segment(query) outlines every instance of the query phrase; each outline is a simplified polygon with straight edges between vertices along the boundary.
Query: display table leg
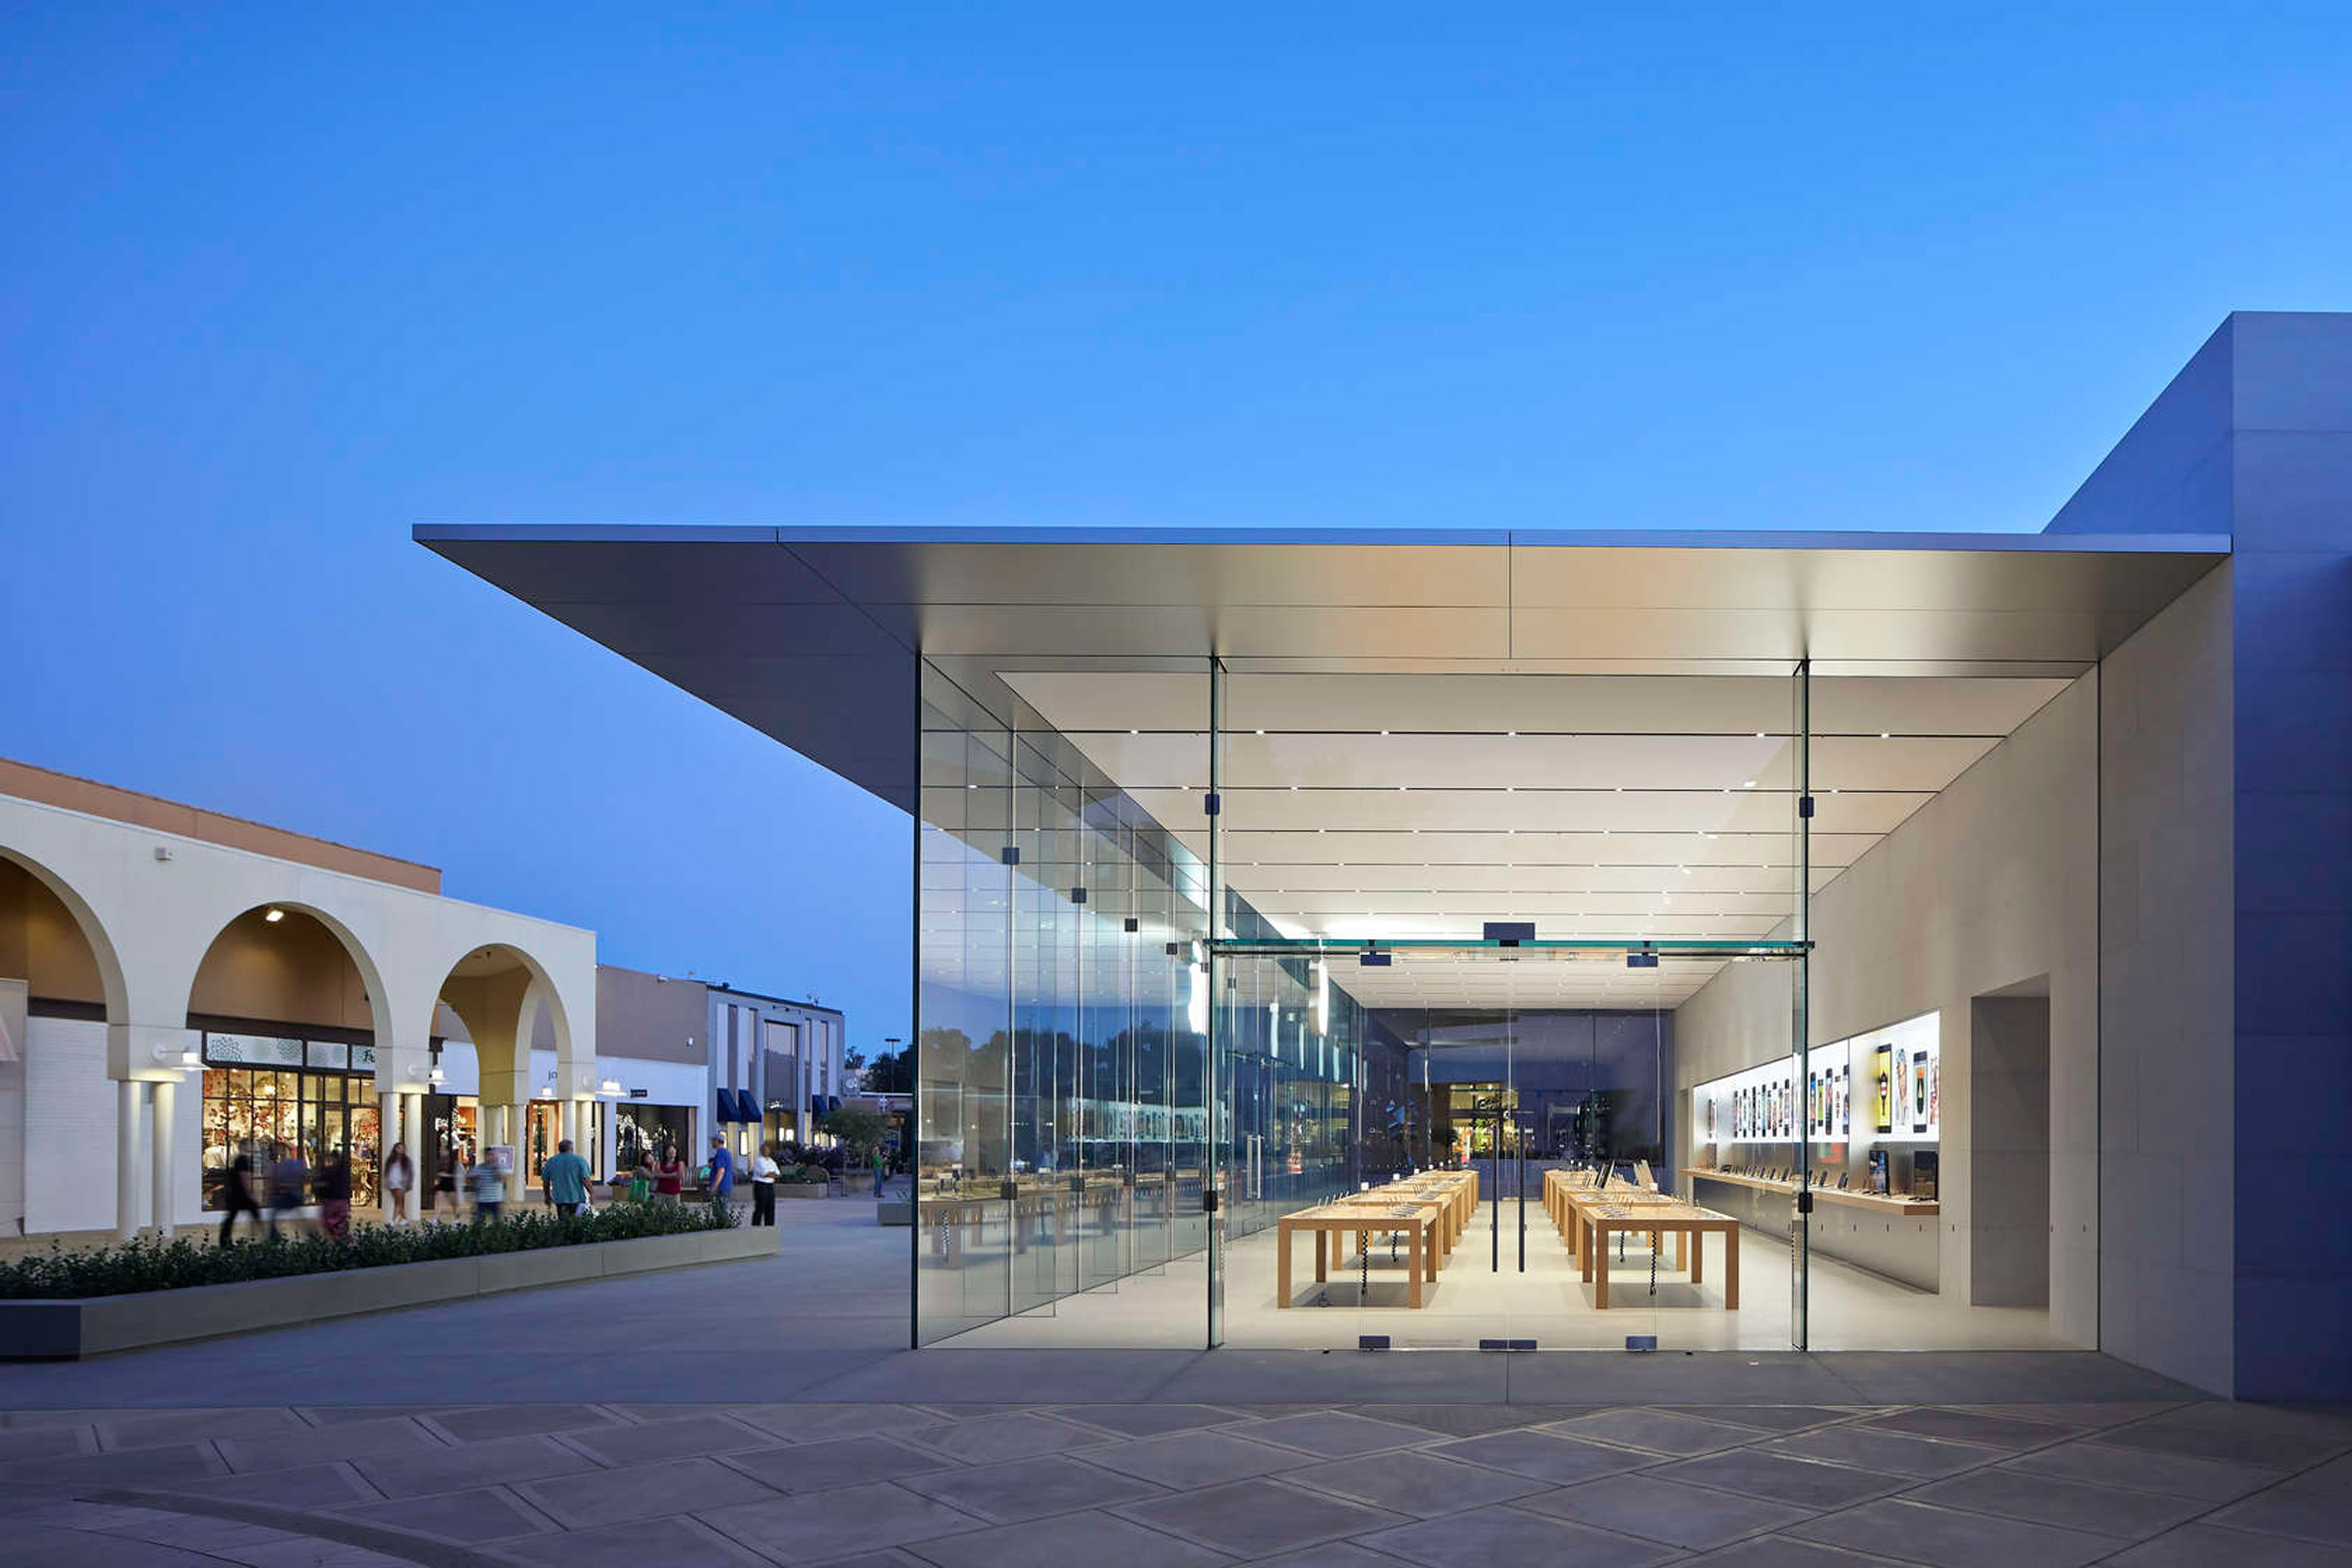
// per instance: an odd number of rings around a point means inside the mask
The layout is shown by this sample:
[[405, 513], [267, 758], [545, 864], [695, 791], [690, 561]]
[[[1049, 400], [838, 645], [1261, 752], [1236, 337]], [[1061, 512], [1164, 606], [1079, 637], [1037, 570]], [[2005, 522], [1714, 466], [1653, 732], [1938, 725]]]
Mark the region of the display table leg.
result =
[[[1409, 1305], [1416, 1310], [1424, 1305], [1424, 1228], [1416, 1224], [1410, 1231], [1410, 1259]], [[1369, 1236], [1364, 1239], [1369, 1245]]]
[[1289, 1308], [1292, 1303], [1291, 1262], [1292, 1228], [1286, 1225], [1277, 1225], [1277, 1308]]
[[1702, 1282], [1705, 1233], [1701, 1231], [1694, 1231], [1689, 1234], [1689, 1264], [1690, 1281], [1695, 1285]]
[[1726, 1255], [1724, 1296], [1726, 1309], [1737, 1309], [1739, 1302], [1739, 1244], [1738, 1229], [1736, 1225], [1722, 1231]]
[[1325, 1282], [1328, 1278], [1328, 1267], [1327, 1256], [1337, 1242], [1337, 1235], [1318, 1229], [1313, 1232], [1313, 1242], [1315, 1276], [1317, 1282]]
[[1436, 1244], [1437, 1221], [1434, 1217], [1426, 1227], [1416, 1226], [1414, 1234], [1418, 1240], [1426, 1229], [1429, 1241], [1419, 1249], [1426, 1272], [1426, 1278], [1433, 1283], [1437, 1279], [1439, 1271], [1439, 1251]]
[[1588, 1239], [1591, 1253], [1599, 1258], [1595, 1267], [1588, 1258], [1588, 1276], [1595, 1280], [1595, 1310], [1606, 1310], [1609, 1306], [1609, 1289], [1610, 1285], [1607, 1251], [1609, 1231], [1605, 1223], [1595, 1222]]

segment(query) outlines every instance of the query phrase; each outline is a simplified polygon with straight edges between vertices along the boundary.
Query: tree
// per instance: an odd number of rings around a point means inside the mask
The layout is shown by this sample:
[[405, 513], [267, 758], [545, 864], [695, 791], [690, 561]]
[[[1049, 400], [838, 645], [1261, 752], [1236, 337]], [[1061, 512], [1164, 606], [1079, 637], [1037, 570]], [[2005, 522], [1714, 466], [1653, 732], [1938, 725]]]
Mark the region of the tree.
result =
[[896, 1053], [886, 1053], [877, 1056], [867, 1070], [865, 1080], [866, 1091], [870, 1093], [911, 1093], [913, 1086], [909, 1048]]
[[876, 1151], [890, 1128], [889, 1120], [880, 1113], [857, 1105], [845, 1105], [824, 1114], [817, 1122], [819, 1130], [836, 1137], [844, 1146], [853, 1167], [871, 1167]]

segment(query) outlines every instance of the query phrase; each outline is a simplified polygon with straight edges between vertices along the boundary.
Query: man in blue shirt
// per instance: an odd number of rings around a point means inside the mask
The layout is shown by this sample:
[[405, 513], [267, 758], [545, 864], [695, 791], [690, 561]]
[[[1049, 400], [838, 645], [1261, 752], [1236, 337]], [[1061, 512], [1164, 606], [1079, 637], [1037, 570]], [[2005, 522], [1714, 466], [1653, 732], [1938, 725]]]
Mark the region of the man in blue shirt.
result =
[[587, 1189], [590, 1173], [587, 1163], [575, 1152], [572, 1139], [560, 1140], [558, 1152], [544, 1162], [541, 1172], [547, 1200], [561, 1216], [576, 1215], [587, 1200]]
[[730, 1200], [734, 1174], [732, 1158], [725, 1146], [723, 1135], [711, 1135], [711, 1150], [707, 1164], [707, 1179], [710, 1198], [713, 1204], [724, 1207]]

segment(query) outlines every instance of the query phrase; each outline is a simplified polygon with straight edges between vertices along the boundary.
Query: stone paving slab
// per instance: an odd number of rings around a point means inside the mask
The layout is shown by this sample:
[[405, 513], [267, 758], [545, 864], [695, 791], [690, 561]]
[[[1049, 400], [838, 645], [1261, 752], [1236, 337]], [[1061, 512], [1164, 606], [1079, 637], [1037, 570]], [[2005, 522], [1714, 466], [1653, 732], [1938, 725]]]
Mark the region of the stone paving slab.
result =
[[783, 1568], [1189, 1568], [1242, 1560], [1304, 1568], [1489, 1568], [1497, 1560], [1819, 1568], [1897, 1562], [1935, 1568], [2352, 1566], [2352, 1421], [2341, 1412], [2162, 1400], [1893, 1405], [1878, 1401], [1610, 1407], [1437, 1403], [1305, 1407], [1294, 1401], [1009, 1404], [1001, 1400], [694, 1404], [575, 1400], [324, 1411], [317, 1407], [11, 1412], [0, 1432], [41, 1436], [0, 1470], [0, 1568], [243, 1563], [249, 1568], [483, 1568], [763, 1564]]
[[1686, 1549], [1713, 1548], [1810, 1518], [1805, 1509], [1647, 1475], [1628, 1475], [1556, 1489], [1521, 1502], [1521, 1508]]

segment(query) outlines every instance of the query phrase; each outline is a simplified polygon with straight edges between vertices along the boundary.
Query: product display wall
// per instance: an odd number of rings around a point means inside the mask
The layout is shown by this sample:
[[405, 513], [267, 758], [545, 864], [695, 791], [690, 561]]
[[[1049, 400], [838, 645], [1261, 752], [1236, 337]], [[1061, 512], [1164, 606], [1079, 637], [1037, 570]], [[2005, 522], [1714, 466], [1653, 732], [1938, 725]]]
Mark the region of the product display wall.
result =
[[1801, 1135], [1818, 1146], [1862, 1139], [1872, 1143], [1937, 1144], [1942, 1122], [1939, 1014], [1930, 1013], [1813, 1049], [1808, 1054], [1805, 1082], [1797, 1082], [1793, 1063], [1779, 1059], [1695, 1085], [1691, 1090], [1693, 1141], [1700, 1146], [1791, 1142]]

